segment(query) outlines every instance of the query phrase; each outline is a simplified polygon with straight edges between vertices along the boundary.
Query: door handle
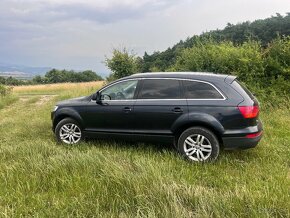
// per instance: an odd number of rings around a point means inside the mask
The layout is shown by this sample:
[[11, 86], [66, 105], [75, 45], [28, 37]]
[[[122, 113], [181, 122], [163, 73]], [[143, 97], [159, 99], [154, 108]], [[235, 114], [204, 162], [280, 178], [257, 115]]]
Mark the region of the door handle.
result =
[[128, 113], [132, 111], [133, 110], [129, 107], [124, 107], [123, 110], [125, 113]]
[[171, 110], [175, 113], [183, 113], [183, 110], [179, 107], [175, 107], [175, 108]]

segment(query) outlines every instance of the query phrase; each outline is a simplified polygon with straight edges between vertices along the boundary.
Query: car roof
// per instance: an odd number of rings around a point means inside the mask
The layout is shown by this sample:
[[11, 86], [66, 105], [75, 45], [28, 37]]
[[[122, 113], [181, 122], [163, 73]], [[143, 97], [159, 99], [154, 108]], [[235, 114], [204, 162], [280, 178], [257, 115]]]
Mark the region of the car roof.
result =
[[133, 78], [168, 78], [187, 79], [203, 80], [208, 81], [225, 81], [230, 83], [237, 77], [231, 75], [221, 74], [206, 72], [152, 72], [148, 73], [139, 73], [129, 76], [122, 79]]

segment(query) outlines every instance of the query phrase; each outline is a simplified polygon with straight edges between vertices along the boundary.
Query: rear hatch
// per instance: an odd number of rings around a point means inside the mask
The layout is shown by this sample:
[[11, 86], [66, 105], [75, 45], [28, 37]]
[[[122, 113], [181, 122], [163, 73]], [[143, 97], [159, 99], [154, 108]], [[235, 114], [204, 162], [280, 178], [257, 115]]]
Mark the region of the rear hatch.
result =
[[254, 126], [258, 124], [259, 122], [259, 120], [258, 119], [260, 107], [259, 109], [259, 103], [255, 96], [241, 83], [236, 79], [232, 81], [231, 86], [242, 96], [244, 100], [240, 103], [239, 102], [238, 108], [246, 123], [247, 126]]

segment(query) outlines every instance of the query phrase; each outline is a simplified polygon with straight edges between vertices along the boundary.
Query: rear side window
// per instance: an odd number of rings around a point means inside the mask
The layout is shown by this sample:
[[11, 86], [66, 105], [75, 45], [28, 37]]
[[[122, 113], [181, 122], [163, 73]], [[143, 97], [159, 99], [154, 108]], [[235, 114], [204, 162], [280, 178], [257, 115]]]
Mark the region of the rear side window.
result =
[[181, 94], [179, 81], [178, 80], [166, 79], [146, 79], [144, 80], [143, 81], [143, 85], [138, 97], [140, 99], [176, 99], [180, 98]]
[[244, 85], [240, 82], [236, 80], [234, 80], [234, 82], [232, 84], [238, 92], [241, 92], [239, 93], [243, 95], [247, 94], [251, 99], [254, 99], [255, 98], [251, 92], [247, 89], [245, 85]]
[[215, 88], [211, 85], [207, 83], [200, 82], [194, 81], [183, 81], [186, 98], [191, 99], [223, 99], [223, 96], [218, 92], [216, 88]]

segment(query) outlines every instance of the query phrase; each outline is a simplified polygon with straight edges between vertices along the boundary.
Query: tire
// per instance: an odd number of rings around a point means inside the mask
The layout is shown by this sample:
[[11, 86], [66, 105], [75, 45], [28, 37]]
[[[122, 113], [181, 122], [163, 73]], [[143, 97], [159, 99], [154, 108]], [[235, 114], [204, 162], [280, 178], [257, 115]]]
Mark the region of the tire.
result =
[[179, 153], [186, 159], [190, 161], [199, 162], [206, 162], [215, 161], [219, 155], [220, 149], [219, 141], [218, 140], [214, 133], [207, 129], [202, 127], [194, 127], [187, 129], [182, 133], [178, 139], [177, 148]]
[[82, 141], [83, 139], [83, 133], [81, 128], [79, 124], [74, 119], [70, 118], [65, 118], [58, 123], [55, 129], [55, 132], [56, 138], [59, 143], [72, 144], [76, 144]]

